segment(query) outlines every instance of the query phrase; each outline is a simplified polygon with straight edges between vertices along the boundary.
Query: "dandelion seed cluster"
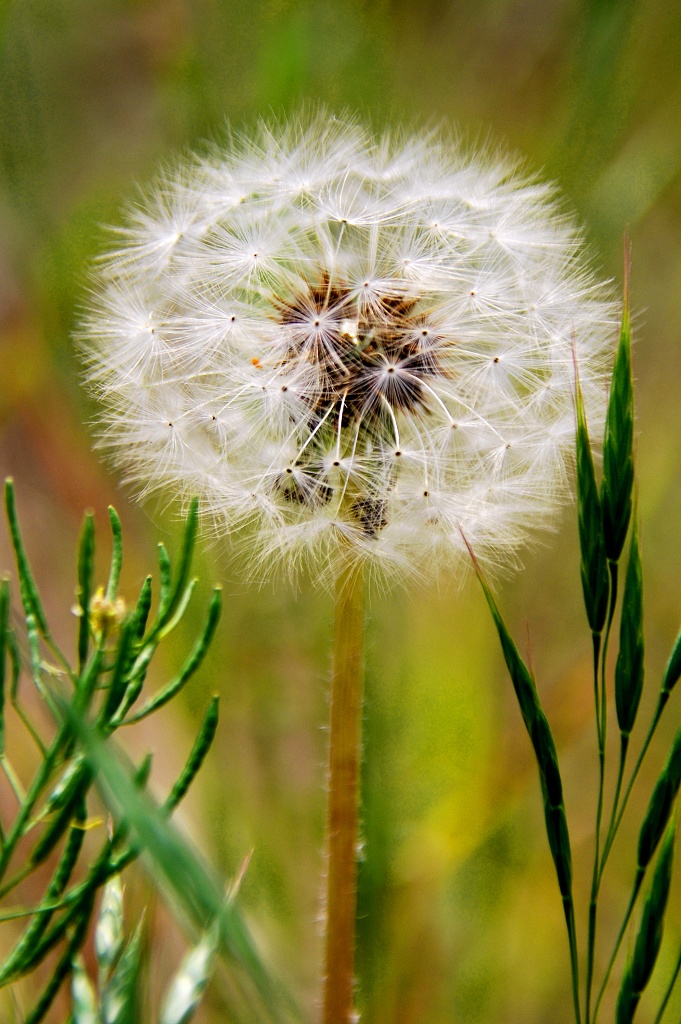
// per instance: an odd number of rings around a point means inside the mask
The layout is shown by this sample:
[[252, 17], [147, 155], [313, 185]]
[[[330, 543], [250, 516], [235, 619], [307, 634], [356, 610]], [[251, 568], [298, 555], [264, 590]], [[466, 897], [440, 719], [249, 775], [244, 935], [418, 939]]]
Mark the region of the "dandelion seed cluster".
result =
[[373, 136], [356, 123], [322, 114], [286, 124], [261, 124], [253, 137], [231, 136], [226, 144], [163, 175], [127, 217], [120, 246], [102, 260], [82, 333], [89, 380], [105, 406], [100, 441], [141, 494], [200, 495], [202, 511], [218, 533], [246, 538], [255, 570], [313, 561], [316, 573], [332, 577], [350, 561], [362, 561], [383, 574], [425, 574], [466, 559], [465, 536], [480, 559], [495, 567], [510, 563], [531, 529], [546, 525], [566, 494], [575, 426], [573, 399], [576, 361], [592, 425], [602, 419], [606, 376], [618, 316], [606, 287], [596, 282], [582, 259], [582, 243], [573, 223], [558, 211], [547, 188], [490, 154], [466, 155], [457, 140], [434, 133]]

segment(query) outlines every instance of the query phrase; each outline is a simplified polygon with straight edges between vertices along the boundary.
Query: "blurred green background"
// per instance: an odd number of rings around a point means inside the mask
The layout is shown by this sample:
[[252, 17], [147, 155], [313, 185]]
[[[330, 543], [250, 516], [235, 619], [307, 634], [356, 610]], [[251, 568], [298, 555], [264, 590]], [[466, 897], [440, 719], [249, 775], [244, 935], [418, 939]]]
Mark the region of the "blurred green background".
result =
[[[73, 553], [83, 507], [95, 508], [103, 537], [109, 501], [120, 511], [128, 539], [124, 581], [131, 598], [153, 561], [155, 539], [176, 532], [159, 510], [135, 506], [90, 450], [93, 409], [82, 390], [71, 334], [87, 292], [87, 264], [107, 245], [104, 227], [164, 159], [206, 137], [219, 137], [226, 117], [239, 126], [256, 116], [316, 100], [371, 116], [377, 124], [452, 122], [473, 140], [491, 140], [526, 155], [530, 166], [553, 178], [584, 224], [597, 268], [621, 285], [622, 235], [627, 224], [632, 236], [638, 423], [638, 465], [646, 593], [649, 694], [640, 718], [645, 719], [681, 614], [681, 347], [681, 4], [662, 0], [420, 0], [304, 0], [6, 0], [0, 7], [0, 470], [14, 475], [28, 544], [58, 636], [73, 637]], [[365, 725], [364, 830], [358, 963], [362, 1018], [371, 1024], [560, 1024], [571, 1020], [567, 950], [557, 889], [545, 842], [534, 766], [481, 593], [454, 580], [434, 591], [371, 595]], [[325, 742], [332, 601], [312, 588], [248, 587], [231, 568], [227, 551], [213, 546], [202, 558], [203, 603], [213, 578], [225, 584], [226, 614], [207, 667], [189, 689], [182, 715], [168, 711], [153, 732], [130, 734], [130, 749], [157, 748], [155, 783], [167, 786], [191, 743], [191, 728], [213, 690], [224, 694], [219, 739], [180, 821], [227, 879], [253, 849], [241, 897], [268, 957], [312, 1017], [318, 996]], [[581, 607], [574, 510], [566, 511], [559, 535], [526, 556], [524, 571], [500, 589], [499, 601], [524, 650], [526, 623], [539, 686], [561, 753], [573, 839], [578, 906], [587, 905], [596, 769], [588, 636]], [[618, 926], [632, 869], [636, 814], [629, 814], [604, 890], [601, 936], [611, 936]], [[158, 918], [152, 944], [154, 977], [164, 979], [180, 957], [182, 941]], [[681, 930], [677, 884], [662, 957], [663, 976], [676, 956]], [[658, 765], [680, 715], [677, 693], [655, 751]], [[167, 672], [183, 654], [187, 632], [166, 653]], [[217, 995], [202, 1010], [202, 1021], [222, 1021]], [[0, 569], [11, 566], [5, 535], [0, 538]], [[654, 1019], [647, 1001], [640, 1009], [641, 1024]]]

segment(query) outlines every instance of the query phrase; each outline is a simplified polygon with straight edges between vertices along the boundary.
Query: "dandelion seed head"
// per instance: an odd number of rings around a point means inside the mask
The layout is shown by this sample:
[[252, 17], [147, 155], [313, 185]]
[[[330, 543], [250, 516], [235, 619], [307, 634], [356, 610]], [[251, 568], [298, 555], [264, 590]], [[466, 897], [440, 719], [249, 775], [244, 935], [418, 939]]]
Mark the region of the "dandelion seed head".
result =
[[283, 564], [291, 574], [310, 564], [316, 577], [331, 580], [346, 563], [361, 562], [383, 578], [429, 577], [441, 566], [457, 569], [468, 562], [463, 536], [492, 571], [513, 563], [532, 531], [550, 525], [567, 495], [574, 436], [574, 360], [576, 356], [589, 419], [595, 428], [604, 416], [605, 383], [619, 315], [609, 291], [589, 270], [578, 231], [555, 203], [550, 189], [490, 153], [466, 154], [459, 141], [442, 133], [374, 137], [357, 123], [320, 113], [283, 124], [262, 123], [252, 137], [231, 135], [224, 146], [166, 172], [129, 213], [115, 248], [98, 263], [91, 307], [80, 328], [89, 384], [104, 405], [99, 442], [140, 495], [200, 496], [202, 514], [218, 536], [229, 535], [248, 547], [250, 567], [263, 574]]

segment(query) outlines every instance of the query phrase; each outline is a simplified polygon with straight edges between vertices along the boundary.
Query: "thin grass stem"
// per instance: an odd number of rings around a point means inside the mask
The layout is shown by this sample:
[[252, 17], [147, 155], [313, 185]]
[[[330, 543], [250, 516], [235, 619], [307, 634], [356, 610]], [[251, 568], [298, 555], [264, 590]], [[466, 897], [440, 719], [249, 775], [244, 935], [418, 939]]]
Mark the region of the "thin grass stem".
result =
[[607, 968], [601, 985], [595, 1005], [593, 1017], [593, 1024], [596, 1024], [597, 1017], [600, 1005], [602, 1000], [616, 959], [633, 911], [636, 901], [642, 885], [645, 872], [645, 869], [639, 868], [636, 876], [629, 903]]
[[585, 1024], [589, 1024], [594, 962], [597, 914], [597, 901], [599, 882], [600, 838], [603, 803], [605, 767], [605, 748], [604, 744], [605, 730], [604, 720], [605, 716], [605, 696], [600, 690], [599, 671], [601, 644], [602, 638], [600, 633], [592, 633], [593, 653], [593, 676], [599, 767], [599, 780], [596, 817], [594, 859], [588, 918], [587, 957], [585, 992]]
[[[594, 688], [598, 695], [596, 711], [599, 766], [599, 775], [595, 835], [595, 846], [588, 920], [587, 965], [585, 1004], [585, 1024], [591, 1024], [590, 1010], [595, 956], [598, 896], [602, 874], [600, 844], [603, 814], [606, 762], [605, 764], [607, 732], [607, 689], [606, 682], [608, 645], [617, 601], [618, 585], [618, 562], [609, 560], [609, 591], [607, 620], [601, 647], [601, 636], [593, 635], [594, 649]], [[598, 680], [598, 661], [597, 642], [600, 649], [600, 687]]]
[[674, 971], [666, 990], [661, 1004], [653, 1024], [660, 1024], [667, 1006], [681, 969], [681, 951], [680, 951]]
[[327, 841], [328, 847], [326, 908], [325, 969], [323, 995], [323, 1024], [350, 1024], [354, 1019], [354, 969], [357, 879], [357, 852], [359, 809], [359, 779], [361, 736], [364, 615], [364, 586], [363, 571], [351, 565], [337, 578], [330, 724]]
[[628, 783], [618, 811], [614, 808], [605, 842], [603, 848], [600, 871], [600, 875], [602, 876], [610, 851], [623, 817], [630, 795], [644, 759], [668, 699], [668, 693], [662, 690], [652, 721]]

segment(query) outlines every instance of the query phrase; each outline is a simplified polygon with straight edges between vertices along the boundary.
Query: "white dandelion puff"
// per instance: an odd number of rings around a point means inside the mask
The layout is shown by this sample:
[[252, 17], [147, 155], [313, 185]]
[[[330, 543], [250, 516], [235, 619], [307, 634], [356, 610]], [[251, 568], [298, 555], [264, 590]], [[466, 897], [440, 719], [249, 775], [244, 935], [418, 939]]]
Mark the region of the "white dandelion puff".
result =
[[202, 512], [218, 534], [237, 534], [251, 546], [251, 563], [263, 569], [312, 563], [330, 579], [354, 561], [381, 575], [430, 575], [441, 566], [458, 567], [468, 561], [463, 535], [481, 560], [496, 569], [513, 560], [531, 532], [548, 524], [569, 491], [569, 467], [574, 439], [574, 358], [578, 363], [590, 424], [603, 420], [606, 378], [619, 316], [608, 287], [596, 282], [585, 262], [580, 234], [552, 199], [552, 190], [488, 153], [466, 156], [458, 140], [436, 132], [374, 138], [361, 125], [322, 113], [281, 125], [262, 123], [252, 139], [231, 135], [223, 149], [185, 161], [131, 211], [117, 248], [99, 262], [91, 307], [81, 329], [89, 383], [105, 407], [99, 441], [141, 494], [200, 495]]

